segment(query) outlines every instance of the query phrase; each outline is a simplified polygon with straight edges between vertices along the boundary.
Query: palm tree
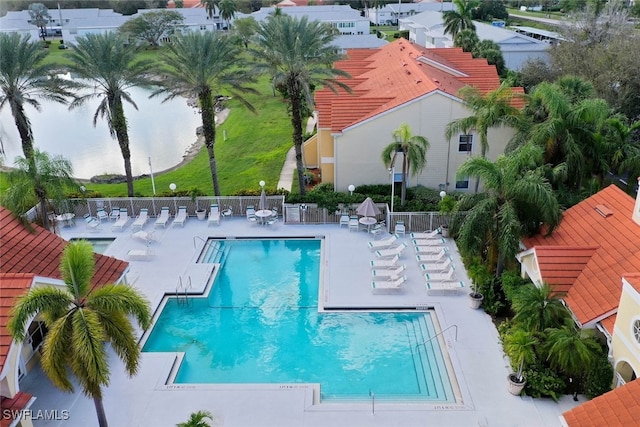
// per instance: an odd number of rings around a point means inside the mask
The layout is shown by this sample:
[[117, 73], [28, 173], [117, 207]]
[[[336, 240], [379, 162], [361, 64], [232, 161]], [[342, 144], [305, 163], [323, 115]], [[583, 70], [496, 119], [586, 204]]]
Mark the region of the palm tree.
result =
[[203, 126], [203, 132], [209, 157], [209, 163], [215, 196], [221, 195], [218, 179], [216, 158], [214, 148], [216, 140], [215, 119], [215, 96], [224, 88], [253, 112], [253, 107], [239, 94], [243, 92], [254, 92], [243, 84], [251, 82], [244, 70], [239, 51], [231, 36], [217, 32], [192, 32], [175, 38], [161, 57], [165, 66], [162, 87], [151, 95], [167, 94], [165, 101], [179, 96], [190, 97], [197, 97]]
[[106, 347], [108, 342], [123, 362], [129, 375], [133, 376], [138, 371], [140, 351], [134, 329], [128, 316], [133, 316], [144, 330], [151, 325], [151, 313], [148, 301], [136, 290], [128, 285], [110, 284], [92, 288], [92, 280], [95, 270], [95, 259], [91, 244], [86, 241], [77, 241], [69, 244], [64, 250], [60, 263], [60, 272], [65, 285], [64, 289], [52, 286], [36, 287], [20, 298], [11, 310], [8, 328], [13, 338], [19, 342], [24, 341], [28, 322], [35, 316], [41, 316], [49, 331], [44, 340], [41, 358], [42, 369], [56, 386], [64, 391], [73, 392], [74, 388], [69, 378], [69, 371], [76, 377], [84, 393], [94, 400], [100, 427], [107, 427], [107, 422], [102, 399], [102, 388], [109, 384], [109, 370]]
[[419, 173], [426, 167], [427, 161], [427, 152], [430, 146], [429, 142], [425, 137], [417, 135], [413, 135], [408, 124], [402, 123], [399, 128], [393, 132], [393, 142], [384, 148], [382, 154], [382, 160], [388, 169], [395, 161], [397, 153], [401, 153], [403, 158], [402, 169], [401, 204], [403, 207], [405, 203], [407, 176], [409, 172], [413, 176]]
[[216, 8], [218, 6], [219, 0], [200, 0], [200, 4], [205, 7], [206, 11], [208, 15], [209, 19], [212, 19]]
[[307, 17], [295, 18], [288, 15], [270, 16], [260, 27], [257, 34], [257, 46], [251, 50], [257, 62], [252, 65], [259, 72], [270, 72], [274, 87], [283, 86], [286, 90], [286, 99], [288, 104], [293, 130], [292, 138], [295, 148], [298, 179], [301, 195], [307, 194], [304, 183], [304, 167], [302, 157], [303, 131], [303, 120], [302, 113], [306, 107], [313, 106], [312, 87], [322, 85], [334, 91], [339, 87], [351, 91], [347, 85], [337, 80], [338, 76], [349, 77], [348, 73], [331, 67], [340, 56], [331, 44], [335, 37], [329, 26], [318, 21], [309, 21]]
[[547, 342], [546, 347], [548, 354], [548, 358], [553, 367], [557, 368], [564, 372], [570, 376], [578, 378], [588, 371], [595, 361], [602, 350], [596, 340], [588, 330], [578, 330], [572, 321], [559, 328], [552, 328], [547, 330]]
[[68, 84], [52, 74], [54, 70], [53, 63], [46, 64], [42, 62], [48, 53], [36, 43], [30, 42], [28, 35], [21, 36], [16, 33], [0, 33], [0, 40], [0, 102], [0, 110], [8, 105], [21, 138], [22, 150], [25, 158], [32, 159], [34, 140], [30, 121], [25, 112], [25, 104], [30, 105], [40, 112], [41, 108], [40, 99], [66, 104], [65, 97], [70, 95], [66, 88]]
[[519, 250], [520, 239], [526, 232], [525, 221], [531, 221], [531, 215], [535, 215], [535, 224], [546, 224], [548, 234], [560, 223], [561, 213], [555, 194], [546, 178], [542, 166], [542, 149], [530, 143], [507, 155], [501, 155], [494, 163], [483, 157], [472, 157], [461, 165], [457, 172], [460, 177], [474, 177], [483, 180], [484, 193], [464, 196], [455, 207], [457, 211], [468, 211], [467, 215], [460, 219], [455, 215], [452, 228], [458, 231], [459, 246], [473, 256], [481, 256], [498, 278], [502, 274], [505, 260], [512, 259]]
[[213, 415], [208, 411], [202, 411], [202, 410], [191, 414], [189, 420], [185, 422], [177, 424], [177, 427], [211, 427], [207, 420], [213, 421]]
[[220, 17], [227, 22], [227, 29], [231, 28], [230, 27], [230, 21], [235, 15], [238, 11], [237, 6], [235, 0], [220, 0], [218, 5], [220, 12]]
[[619, 174], [629, 173], [628, 181], [634, 183], [640, 175], [640, 141], [633, 141], [634, 134], [640, 130], [640, 120], [628, 125], [625, 116], [613, 116], [604, 121], [600, 134], [604, 140], [608, 151], [607, 158], [607, 163], [613, 171]]
[[70, 108], [74, 108], [84, 104], [91, 99], [100, 98], [100, 103], [93, 117], [93, 124], [96, 125], [98, 117], [105, 117], [112, 137], [116, 138], [119, 144], [124, 161], [128, 195], [134, 197], [133, 179], [131, 167], [128, 126], [124, 110], [123, 100], [127, 102], [137, 109], [137, 106], [127, 91], [130, 87], [141, 86], [147, 86], [149, 82], [147, 76], [152, 68], [152, 62], [148, 60], [139, 60], [137, 47], [129, 43], [119, 34], [113, 32], [101, 34], [89, 34], [76, 38], [76, 44], [70, 54], [71, 63], [68, 67], [87, 82], [83, 86], [85, 90], [72, 102]]
[[524, 382], [523, 371], [525, 365], [533, 363], [536, 355], [535, 348], [538, 344], [538, 341], [532, 333], [526, 330], [519, 328], [513, 328], [504, 338], [504, 351], [509, 357], [513, 366], [518, 368], [515, 376], [515, 380], [520, 383]]
[[39, 204], [44, 228], [50, 229], [48, 214], [51, 199], [58, 203], [66, 198], [66, 190], [77, 188], [72, 177], [72, 167], [69, 161], [60, 156], [51, 157], [45, 152], [34, 149], [31, 160], [20, 157], [15, 158], [15, 168], [6, 174], [8, 187], [2, 196], [2, 205], [8, 208], [15, 216], [20, 216], [29, 210], [35, 203]]
[[240, 18], [234, 21], [234, 32], [241, 40], [244, 45], [245, 49], [248, 49], [249, 42], [256, 33], [259, 27], [259, 25], [253, 17], [250, 16], [245, 18]]
[[540, 288], [530, 283], [518, 289], [513, 301], [512, 306], [515, 313], [513, 321], [527, 330], [534, 332], [543, 332], [546, 328], [556, 327], [564, 324], [570, 317], [569, 313], [563, 304], [557, 293], [553, 292], [551, 287], [545, 282]]
[[37, 26], [40, 30], [40, 35], [43, 41], [47, 40], [46, 39], [46, 25], [50, 22], [51, 18], [45, 5], [41, 3], [33, 3], [29, 5], [28, 12], [31, 18], [29, 22], [33, 25]]
[[476, 47], [480, 41], [480, 40], [475, 30], [469, 29], [464, 29], [458, 33], [454, 43], [454, 47], [458, 47], [462, 48], [466, 52], [471, 52], [475, 51]]
[[[466, 134], [473, 130], [477, 131], [480, 137], [481, 151], [481, 156], [484, 157], [489, 149], [488, 132], [489, 128], [507, 126], [518, 127], [520, 120], [520, 111], [513, 105], [514, 93], [509, 82], [505, 81], [497, 88], [483, 95], [476, 87], [466, 86], [459, 91], [459, 95], [464, 101], [473, 114], [467, 117], [455, 120], [447, 124], [445, 131], [445, 137], [449, 140], [456, 134]], [[478, 192], [479, 181], [477, 181], [475, 191]]]
[[452, 0], [456, 10], [451, 10], [443, 12], [444, 32], [445, 34], [450, 33], [455, 43], [458, 34], [461, 30], [468, 29], [475, 30], [475, 26], [472, 19], [472, 10], [480, 4], [474, 0]]

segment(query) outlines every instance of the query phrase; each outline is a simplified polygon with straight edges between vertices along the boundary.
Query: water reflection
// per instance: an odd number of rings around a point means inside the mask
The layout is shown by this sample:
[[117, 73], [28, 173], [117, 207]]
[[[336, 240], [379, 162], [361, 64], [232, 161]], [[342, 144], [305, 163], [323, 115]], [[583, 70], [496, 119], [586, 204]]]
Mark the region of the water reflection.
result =
[[[58, 153], [71, 161], [74, 169], [74, 176], [86, 179], [98, 174], [113, 173], [124, 175], [124, 163], [117, 140], [111, 137], [105, 120], [99, 118], [95, 129], [92, 123], [94, 114], [99, 102], [97, 98], [69, 112], [67, 106], [41, 100], [42, 108], [40, 112], [28, 105], [24, 107], [32, 125], [35, 146], [53, 155]], [[132, 88], [128, 90], [139, 110], [126, 103], [124, 107], [129, 129], [132, 170], [133, 175], [149, 174], [148, 158], [151, 157], [154, 173], [176, 165], [181, 161], [186, 149], [196, 141], [195, 129], [200, 125], [200, 118], [195, 109], [188, 106], [185, 100], [179, 98], [162, 103], [162, 98], [148, 99], [150, 91], [138, 88]], [[4, 107], [0, 113], [0, 136], [6, 156], [2, 163], [11, 167], [16, 156], [23, 156], [20, 138], [9, 108]]]

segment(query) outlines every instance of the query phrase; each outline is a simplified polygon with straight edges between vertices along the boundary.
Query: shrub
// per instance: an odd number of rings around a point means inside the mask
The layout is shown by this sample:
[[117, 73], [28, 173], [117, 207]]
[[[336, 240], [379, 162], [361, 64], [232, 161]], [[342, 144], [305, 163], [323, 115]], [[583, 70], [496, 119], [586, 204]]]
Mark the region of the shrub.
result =
[[555, 371], [547, 367], [540, 365], [525, 368], [524, 374], [527, 382], [523, 392], [527, 395], [534, 397], [550, 397], [557, 402], [565, 387], [565, 382]]
[[492, 316], [496, 316], [505, 305], [503, 302], [504, 298], [500, 289], [500, 280], [492, 277], [488, 280], [482, 280], [478, 285], [478, 290], [484, 297], [482, 305], [486, 313]]
[[596, 397], [610, 391], [614, 376], [613, 368], [608, 360], [605, 352], [603, 352], [601, 356], [597, 358], [592, 367], [587, 372], [585, 383], [585, 388], [584, 392], [589, 399]]
[[502, 289], [506, 300], [511, 304], [519, 289], [519, 288], [530, 282], [530, 281], [519, 276], [516, 272], [512, 271], [504, 271], [501, 277]]

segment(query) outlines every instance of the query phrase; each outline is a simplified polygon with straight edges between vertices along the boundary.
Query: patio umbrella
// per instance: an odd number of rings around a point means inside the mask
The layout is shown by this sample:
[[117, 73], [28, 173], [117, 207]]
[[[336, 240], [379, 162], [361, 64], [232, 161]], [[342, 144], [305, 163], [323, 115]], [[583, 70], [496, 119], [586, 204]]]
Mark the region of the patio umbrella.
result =
[[266, 194], [264, 189], [263, 187], [261, 194], [259, 204], [259, 210], [263, 210], [266, 209], [267, 205], [267, 201]]
[[373, 217], [379, 214], [380, 212], [379, 208], [375, 204], [369, 196], [357, 207], [356, 211], [358, 214], [367, 217]]

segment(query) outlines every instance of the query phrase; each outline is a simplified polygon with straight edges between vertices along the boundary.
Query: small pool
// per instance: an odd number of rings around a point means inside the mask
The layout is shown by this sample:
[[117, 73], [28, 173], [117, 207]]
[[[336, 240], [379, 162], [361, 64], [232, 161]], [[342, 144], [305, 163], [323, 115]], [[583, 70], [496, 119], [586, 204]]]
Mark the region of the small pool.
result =
[[86, 240], [92, 245], [95, 253], [104, 254], [107, 249], [110, 245], [116, 238], [71, 238], [70, 241]]
[[435, 314], [430, 312], [318, 312], [318, 290], [320, 271], [321, 243], [318, 239], [304, 240], [239, 240], [217, 241], [207, 247], [203, 261], [221, 262], [221, 267], [208, 297], [190, 298], [188, 305], [173, 298], [168, 299], [144, 345], [143, 351], [184, 352], [182, 363], [174, 379], [174, 383], [320, 383], [321, 398], [354, 400], [367, 399], [372, 391], [378, 399], [399, 400], [454, 401], [446, 360], [437, 339], [429, 340], [437, 334], [434, 320]]

